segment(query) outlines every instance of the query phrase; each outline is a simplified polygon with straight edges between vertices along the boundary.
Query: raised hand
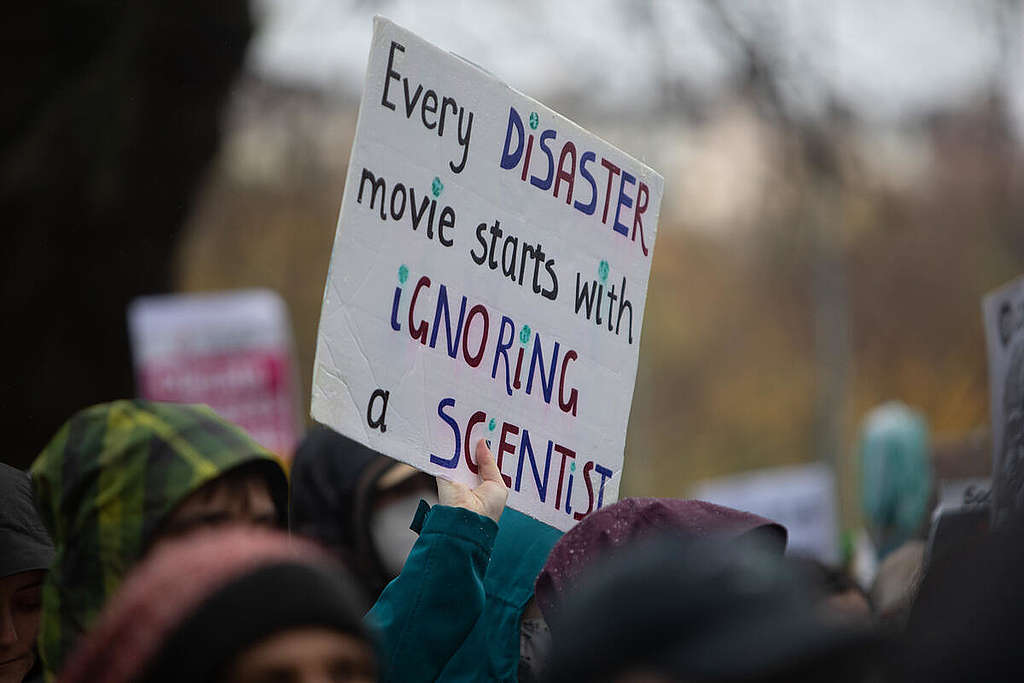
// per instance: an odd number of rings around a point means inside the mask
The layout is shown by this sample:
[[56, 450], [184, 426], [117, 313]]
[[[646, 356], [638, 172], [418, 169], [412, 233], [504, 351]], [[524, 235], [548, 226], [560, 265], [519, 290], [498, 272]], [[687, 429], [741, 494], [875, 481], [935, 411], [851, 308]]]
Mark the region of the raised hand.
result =
[[497, 523], [504, 508], [508, 494], [508, 489], [491, 453], [483, 439], [476, 446], [475, 454], [481, 483], [475, 489], [470, 489], [468, 485], [437, 478], [439, 501], [442, 505], [464, 508], [490, 518]]

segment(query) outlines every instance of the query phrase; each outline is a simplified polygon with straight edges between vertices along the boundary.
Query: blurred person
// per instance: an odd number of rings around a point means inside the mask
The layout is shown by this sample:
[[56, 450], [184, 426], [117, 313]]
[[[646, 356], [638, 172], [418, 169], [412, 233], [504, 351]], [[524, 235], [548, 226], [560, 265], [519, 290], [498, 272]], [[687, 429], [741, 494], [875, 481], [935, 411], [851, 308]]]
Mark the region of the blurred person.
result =
[[861, 497], [862, 510], [871, 537], [881, 559], [909, 539], [923, 535], [927, 519], [928, 504], [932, 494], [932, 478], [928, 426], [921, 414], [898, 402], [888, 402], [872, 410], [863, 422], [860, 439]]
[[791, 556], [786, 559], [798, 574], [814, 589], [820, 594], [819, 605], [825, 615], [835, 620], [855, 623], [868, 624], [873, 620], [871, 599], [862, 587], [843, 569], [828, 565], [814, 557], [804, 556]]
[[550, 634], [534, 599], [535, 581], [552, 548], [562, 535], [561, 531], [514, 509], [506, 508], [502, 514], [496, 538], [483, 581], [485, 601], [483, 612], [472, 631], [446, 666], [438, 681], [486, 680], [493, 681], [533, 681], [538, 679], [540, 668], [550, 648]]
[[1009, 301], [1004, 301], [1000, 307], [998, 318], [999, 333], [1002, 346], [1006, 347], [1009, 343], [1013, 335], [1015, 328], [1015, 322], [1011, 305]]
[[782, 525], [757, 515], [703, 501], [665, 498], [627, 498], [588, 514], [556, 543], [537, 579], [535, 587], [537, 601], [544, 618], [550, 618], [565, 595], [571, 593], [580, 575], [594, 562], [629, 552], [625, 545], [647, 536], [671, 533], [686, 538], [722, 538], [742, 545], [755, 544], [781, 556], [785, 550], [788, 533]]
[[998, 471], [993, 473], [992, 499], [993, 503], [993, 527], [1003, 523], [1018, 510], [1024, 510], [1024, 338], [1012, 347], [1006, 374], [1002, 401], [1003, 405], [1003, 428], [1000, 437]]
[[676, 534], [657, 534], [625, 542], [618, 553], [595, 558], [549, 618], [553, 640], [552, 655], [545, 672], [546, 681], [668, 682], [673, 681], [862, 681], [872, 670], [876, 639], [867, 627], [831, 620], [820, 608], [817, 594], [781, 554], [757, 544], [730, 542], [722, 537], [684, 538]]
[[54, 555], [53, 546], [34, 506], [29, 475], [5, 464], [0, 464], [0, 683], [16, 683], [38, 679], [42, 674], [36, 658], [36, 642], [42, 605], [42, 583]]
[[[429, 505], [438, 502], [433, 479], [320, 425], [311, 431], [298, 449], [291, 471], [292, 530], [319, 541], [358, 572], [369, 594], [376, 596], [390, 579], [404, 571], [404, 584], [419, 594], [423, 587], [415, 577], [423, 568], [412, 562], [406, 570], [402, 568], [418, 537], [412, 526], [422, 531], [427, 514], [432, 514], [432, 525], [422, 544], [437, 553], [437, 546], [447, 544], [446, 534], [459, 528], [462, 519], [445, 519], [446, 511]], [[535, 648], [542, 648], [546, 629], [526, 613], [532, 604], [534, 582], [550, 550], [562, 532], [510, 508], [503, 509], [482, 580], [483, 610], [468, 636], [454, 638], [445, 647], [459, 649], [445, 662], [438, 680], [530, 680], [534, 664], [540, 659]], [[392, 589], [385, 604], [411, 600], [403, 591]], [[460, 549], [449, 559], [458, 563]]]
[[[485, 582], [508, 495], [508, 489], [484, 440], [479, 440], [475, 450], [481, 484], [472, 489], [465, 484], [437, 478], [439, 504], [433, 506], [421, 501], [412, 525], [418, 537], [399, 576], [389, 583], [366, 617], [366, 621], [378, 635], [380, 644], [382, 681], [423, 681], [446, 680], [440, 676], [471, 634], [485, 612], [488, 597]], [[488, 676], [482, 672], [485, 662], [467, 665], [469, 671], [462, 680], [487, 680]], [[491, 656], [480, 650], [469, 654], [481, 660]], [[482, 634], [471, 642], [477, 643], [495, 634]]]
[[911, 682], [943, 683], [957, 681], [1024, 681], [1024, 641], [1021, 634], [1021, 624], [1024, 620], [1024, 584], [1020, 576], [1024, 561], [1024, 546], [1020, 541], [1024, 533], [1024, 513], [1017, 510], [1002, 527], [994, 528], [988, 535], [969, 540], [928, 566], [910, 610], [900, 647], [895, 651], [894, 680]]
[[271, 530], [233, 526], [229, 528], [209, 529], [164, 543], [134, 569], [69, 660], [59, 679], [64, 683], [181, 683], [243, 683], [376, 681], [375, 647], [361, 620], [364, 606], [355, 582], [328, 554], [311, 544]]
[[87, 630], [132, 566], [151, 550], [200, 528], [233, 523], [286, 527], [288, 483], [278, 460], [237, 427], [223, 420], [207, 407], [132, 400], [97, 405], [78, 412], [60, 429], [33, 464], [32, 471], [37, 507], [55, 543], [56, 556], [43, 587], [43, 612], [40, 626], [39, 651], [48, 675], [60, 669], [79, 635]]
[[290, 471], [291, 491], [291, 525], [294, 532], [317, 541], [337, 556], [355, 573], [367, 594], [376, 599], [387, 583], [399, 574], [417, 537], [409, 527], [421, 499], [436, 504], [437, 496], [434, 478], [379, 453], [322, 425], [316, 425], [307, 434], [297, 449]]
[[905, 543], [886, 557], [881, 564], [871, 587], [871, 599], [880, 622], [896, 630], [900, 630], [905, 626], [922, 578], [925, 553], [925, 542], [918, 540], [912, 540]]

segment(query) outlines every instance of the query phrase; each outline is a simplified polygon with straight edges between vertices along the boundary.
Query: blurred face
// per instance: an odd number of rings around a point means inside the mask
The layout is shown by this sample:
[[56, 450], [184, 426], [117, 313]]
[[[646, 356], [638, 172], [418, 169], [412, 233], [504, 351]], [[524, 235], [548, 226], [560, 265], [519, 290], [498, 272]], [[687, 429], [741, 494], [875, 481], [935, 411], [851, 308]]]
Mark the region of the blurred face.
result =
[[32, 667], [35, 659], [33, 647], [38, 631], [41, 609], [41, 589], [46, 570], [34, 570], [0, 578], [0, 683], [20, 683]]
[[278, 515], [269, 487], [262, 472], [244, 468], [237, 471], [228, 473], [211, 481], [188, 496], [168, 517], [152, 542], [151, 547], [166, 539], [178, 538], [198, 529], [230, 524], [242, 524], [275, 528], [278, 524]]
[[370, 646], [360, 638], [323, 628], [304, 628], [286, 631], [271, 637], [251, 647], [236, 658], [224, 680], [230, 683], [313, 683], [371, 682], [376, 680], [374, 656]]

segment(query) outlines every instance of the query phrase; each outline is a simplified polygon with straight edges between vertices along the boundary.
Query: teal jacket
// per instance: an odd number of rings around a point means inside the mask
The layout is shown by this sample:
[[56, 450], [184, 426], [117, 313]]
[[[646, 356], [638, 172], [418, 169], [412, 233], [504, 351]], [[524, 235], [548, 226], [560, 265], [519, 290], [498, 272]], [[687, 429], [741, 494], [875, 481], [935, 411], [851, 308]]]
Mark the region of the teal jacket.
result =
[[561, 532], [512, 509], [505, 508], [498, 526], [483, 516], [461, 509], [422, 503], [412, 526], [420, 535], [399, 577], [389, 584], [366, 618], [379, 635], [383, 681], [518, 681], [520, 617], [532, 595], [535, 579]]

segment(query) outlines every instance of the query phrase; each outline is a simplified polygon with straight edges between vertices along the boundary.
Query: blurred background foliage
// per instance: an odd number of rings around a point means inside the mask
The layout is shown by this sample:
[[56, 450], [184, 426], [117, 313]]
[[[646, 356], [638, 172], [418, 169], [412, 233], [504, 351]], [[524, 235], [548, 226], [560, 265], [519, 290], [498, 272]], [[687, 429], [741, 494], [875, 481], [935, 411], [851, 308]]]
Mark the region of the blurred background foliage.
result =
[[[659, 170], [667, 180], [652, 270], [629, 433], [623, 494], [679, 496], [696, 480], [758, 467], [822, 460], [837, 467], [844, 524], [856, 523], [856, 427], [869, 408], [894, 398], [922, 410], [933, 431], [939, 475], [988, 474], [986, 365], [979, 301], [983, 293], [1024, 271], [1024, 201], [1021, 144], [1024, 134], [1024, 16], [1019, 0], [787, 0], [783, 2], [594, 0], [492, 2], [389, 0], [259, 0], [248, 6], [255, 32], [221, 115], [219, 150], [191, 193], [191, 179], [172, 198], [165, 178], [192, 179], [210, 144], [193, 104], [205, 96], [204, 122], [220, 101], [196, 89], [197, 73], [226, 84], [238, 58], [206, 46], [201, 59], [192, 53], [190, 31], [242, 36], [231, 44], [240, 51], [251, 24], [240, 1], [230, 13], [199, 4], [158, 3], [79, 25], [79, 40], [61, 43], [76, 67], [34, 88], [41, 113], [2, 148], [4, 207], [16, 197], [19, 160], [32, 158], [40, 169], [68, 169], [66, 186], [79, 186], [65, 137], [48, 129], [46, 112], [77, 112], [75, 138], [109, 144], [116, 183], [82, 165], [86, 176], [105, 181], [79, 196], [52, 185], [11, 219], [18, 225], [3, 288], [15, 329], [27, 329], [2, 400], [14, 433], [12, 462], [28, 463], [72, 409], [130, 393], [123, 306], [134, 295], [164, 291], [190, 292], [260, 286], [278, 290], [290, 306], [304, 393], [308, 397], [319, 311], [359, 102], [373, 14], [379, 13], [484, 67]], [[67, 13], [27, 9], [7, 33], [23, 37]], [[202, 134], [202, 152], [175, 166], [181, 131]], [[31, 226], [58, 225], [37, 207], [62, 207], [72, 240]], [[177, 52], [192, 55], [174, 76], [143, 68]], [[149, 117], [141, 91], [160, 93]], [[92, 72], [118, 75], [101, 91]], [[147, 161], [116, 166], [128, 151]], [[151, 133], [149, 148], [131, 136], [137, 130]], [[167, 19], [186, 10], [204, 20]], [[34, 290], [25, 273], [49, 283]], [[33, 152], [32, 135], [50, 144]]]
[[[608, 108], [606, 83], [586, 53], [563, 55], [556, 71], [575, 70], [576, 89], [536, 82], [512, 83], [662, 171], [666, 180], [627, 446], [624, 494], [681, 496], [695, 480], [757, 467], [823, 460], [838, 468], [844, 520], [855, 521], [856, 442], [859, 419], [876, 404], [896, 398], [920, 409], [929, 421], [938, 450], [950, 457], [949, 473], [987, 473], [987, 381], [979, 296], [1024, 270], [1024, 191], [1014, 89], [1020, 69], [1020, 6], [1016, 3], [941, 4], [906, 1], [895, 39], [909, 45], [889, 49], [890, 59], [920, 60], [917, 78], [930, 79], [933, 95], [902, 103], [895, 89], [879, 114], [870, 94], [849, 95], [843, 88], [862, 68], [854, 57], [844, 78], [841, 40], [814, 33], [823, 26], [841, 33], [848, 19], [872, 10], [843, 3], [685, 3], [725, 67], [713, 85], [692, 85], [703, 64], [672, 58], [680, 35], [664, 24], [687, 19], [661, 3], [597, 3], [595, 25], [626, 22], [615, 48], [622, 68], [656, 72], [646, 103]], [[260, 285], [279, 290], [291, 306], [305, 390], [309, 388], [318, 313], [358, 104], [358, 91], [319, 75], [303, 83], [302, 58], [278, 58], [287, 66], [282, 79], [265, 47], [262, 66], [249, 71], [236, 88], [224, 145], [177, 250], [177, 287], [192, 291]], [[376, 9], [454, 50], [470, 26], [438, 27], [436, 15], [398, 2], [357, 4], [359, 19], [344, 24], [357, 35], [370, 32], [369, 16]], [[947, 89], [935, 53], [914, 54], [915, 37], [934, 31], [953, 48], [992, 49], [993, 58]], [[514, 24], [491, 45], [478, 35], [463, 54], [502, 76], [503, 50], [519, 36]], [[537, 25], [556, 23], [560, 11], [522, 2], [515, 11], [503, 5], [487, 13], [532, 13]], [[875, 73], [882, 99], [900, 80]], [[533, 34], [530, 49], [555, 49]], [[270, 2], [266, 16], [286, 11]], [[958, 15], [974, 22], [957, 28]], [[642, 55], [628, 54], [642, 40]]]

